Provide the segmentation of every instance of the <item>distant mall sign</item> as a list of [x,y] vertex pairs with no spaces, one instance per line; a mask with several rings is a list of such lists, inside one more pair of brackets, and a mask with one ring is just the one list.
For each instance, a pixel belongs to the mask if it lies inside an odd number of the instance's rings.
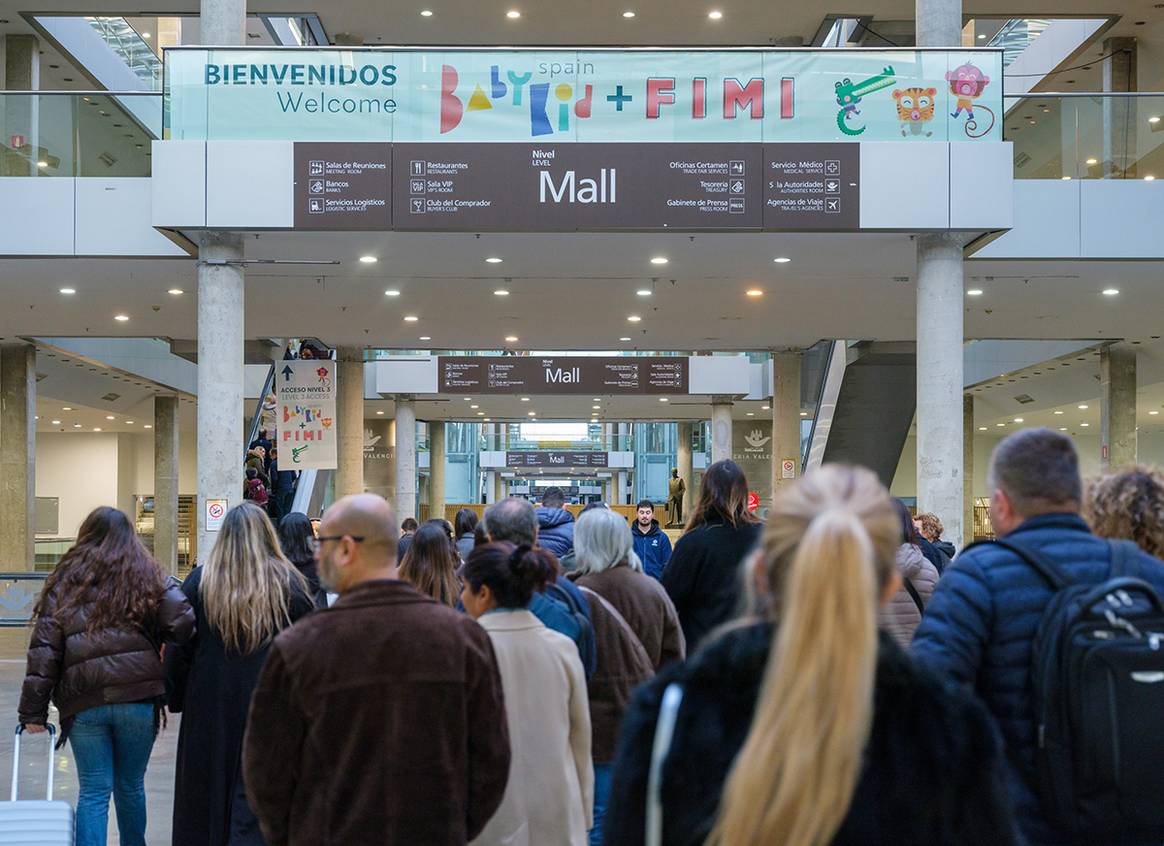
[[668,357],[506,356],[439,356],[438,361],[439,393],[450,393],[567,395],[597,393],[610,395],[683,394],[689,392],[688,358],[679,356]]
[[608,453],[604,451],[556,451],[541,450],[537,451],[506,451],[506,466],[515,468],[528,467],[561,467],[566,468],[607,467],[609,462]]
[[579,50],[344,48],[279,50],[166,48],[164,78],[164,138],[179,140],[283,140],[306,141],[605,143],[616,142],[705,142],[754,143],[832,141],[1001,141],[1002,55],[1001,50],[861,50],[717,50],[601,49]]

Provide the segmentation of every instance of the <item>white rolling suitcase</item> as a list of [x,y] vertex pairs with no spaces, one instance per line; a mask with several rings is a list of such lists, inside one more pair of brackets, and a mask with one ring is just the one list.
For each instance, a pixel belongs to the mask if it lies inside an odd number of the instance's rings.
[[72,806],[68,802],[52,800],[54,779],[54,743],[56,731],[53,725],[48,726],[49,749],[46,800],[18,800],[17,781],[18,777],[21,742],[24,726],[16,727],[14,747],[11,794],[9,802],[0,802],[0,846],[71,846],[74,842],[74,815]]

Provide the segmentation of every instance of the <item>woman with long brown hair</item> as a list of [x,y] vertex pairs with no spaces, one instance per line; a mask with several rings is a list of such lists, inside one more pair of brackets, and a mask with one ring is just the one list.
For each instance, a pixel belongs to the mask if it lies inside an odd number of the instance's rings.
[[656,770],[662,842],[671,846],[773,844],[784,846],[850,846],[891,843],[895,846],[1012,846],[1020,841],[1006,794],[1003,755],[991,717],[975,698],[949,689],[916,667],[890,636],[877,630],[878,609],[897,589],[899,578],[894,560],[902,532],[887,491],[869,469],[827,464],[778,492],[767,520],[761,550],[747,561],[747,580],[756,595],[755,617],[725,630],[685,663],[672,667],[640,690],[626,717],[606,821],[608,842],[628,846],[643,843],[653,746],[664,700],[675,730]]
[[739,565],[758,543],[760,530],[758,522],[748,509],[748,484],[742,469],[732,460],[713,463],[703,475],[697,503],[691,513],[684,535],[678,540],[661,580],[678,613],[689,652],[694,650],[711,631],[739,613],[741,600]]
[[284,557],[274,528],[263,510],[246,501],[228,511],[216,541],[205,563],[190,574],[182,588],[194,609],[198,623],[198,634],[188,645],[166,656],[171,689],[170,710],[183,713],[177,753],[172,842],[176,846],[262,846],[263,842],[256,817],[248,806],[241,777],[241,752],[250,700],[270,644],[278,633],[314,608],[305,577]]
[[400,577],[422,593],[451,607],[455,606],[461,592],[461,586],[456,574],[461,562],[449,533],[442,525],[443,521],[429,521],[418,528],[400,566]]
[[91,512],[79,529],[77,540],[49,575],[34,609],[35,624],[28,653],[28,669],[19,705],[19,720],[30,733],[46,731],[50,699],[57,706],[63,722],[59,745],[71,740],[79,783],[76,823],[76,846],[105,846],[110,794],[114,798],[121,844],[144,846],[146,823],[144,776],[156,734],[165,685],[160,653],[162,642],[182,643],[193,634],[194,614],[185,598],[140,543],[126,514],[103,506]]

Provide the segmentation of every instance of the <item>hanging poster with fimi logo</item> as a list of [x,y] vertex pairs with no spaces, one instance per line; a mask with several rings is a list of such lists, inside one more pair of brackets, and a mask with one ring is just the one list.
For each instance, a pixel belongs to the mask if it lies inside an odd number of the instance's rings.
[[336,411],[336,375],[335,362],[328,360],[289,360],[277,364],[277,444],[279,451],[279,467],[280,471],[311,469],[324,470],[337,468]]

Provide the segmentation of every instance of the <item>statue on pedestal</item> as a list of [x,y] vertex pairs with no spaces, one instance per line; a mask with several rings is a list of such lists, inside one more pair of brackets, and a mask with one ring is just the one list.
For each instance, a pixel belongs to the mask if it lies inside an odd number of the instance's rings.
[[668,513],[669,517],[668,525],[677,527],[683,525],[683,503],[686,486],[685,482],[679,475],[678,468],[672,468],[669,484]]

